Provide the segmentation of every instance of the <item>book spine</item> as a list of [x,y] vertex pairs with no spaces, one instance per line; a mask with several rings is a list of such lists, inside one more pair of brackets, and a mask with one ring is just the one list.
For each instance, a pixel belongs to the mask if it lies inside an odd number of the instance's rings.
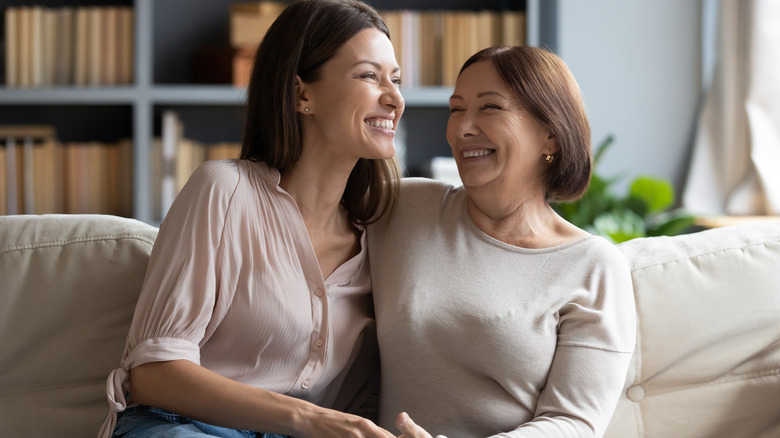
[[4,17],[5,23],[5,34],[6,50],[5,69],[6,87],[10,88],[14,88],[19,85],[17,76],[19,59],[17,51],[19,43],[18,38],[19,29],[18,28],[18,22],[19,18],[18,9],[14,7],[10,7],[6,9]]
[[5,142],[5,146],[6,158],[5,162],[6,194],[6,214],[13,215],[19,213],[18,207],[17,178],[16,142],[14,137],[8,136]]
[[171,110],[166,110],[162,116],[162,140],[161,163],[161,214],[163,219],[166,215],[176,195],[176,155],[179,143],[182,137],[182,131],[181,122],[178,117],[177,113]]
[[75,19],[74,24],[75,30],[74,35],[74,45],[73,80],[73,84],[77,86],[86,86],[88,81],[88,64],[89,42],[89,11],[87,7],[78,7],[75,11]]
[[0,215],[7,215],[7,188],[5,170],[6,172],[6,147],[0,147],[0,169],[3,174],[0,178]]
[[31,79],[29,85],[34,88],[38,88],[44,86],[45,68],[44,32],[45,20],[43,7],[37,6],[33,6],[30,12],[30,52],[31,60],[30,69]]
[[104,44],[103,25],[103,8],[99,7],[88,7],[88,23],[87,70],[87,84],[91,86],[99,86],[103,84],[103,62],[104,62],[102,50]]
[[72,76],[73,70],[72,61],[74,57],[74,25],[73,8],[60,8],[56,13],[57,28],[56,35],[56,47],[54,65],[54,84],[62,86],[73,84]]
[[36,182],[34,176],[34,161],[33,157],[34,149],[34,138],[27,136],[22,141],[22,150],[23,154],[22,159],[22,181],[24,204],[24,214],[36,214],[35,197],[35,188]]

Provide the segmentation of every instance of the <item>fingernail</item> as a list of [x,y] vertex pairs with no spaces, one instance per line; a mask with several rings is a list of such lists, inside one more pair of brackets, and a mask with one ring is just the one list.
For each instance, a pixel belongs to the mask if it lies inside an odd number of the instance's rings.
[[400,413],[397,419],[396,425],[399,429],[400,428],[405,425],[409,418],[408,414],[404,412],[403,412],[401,413]]

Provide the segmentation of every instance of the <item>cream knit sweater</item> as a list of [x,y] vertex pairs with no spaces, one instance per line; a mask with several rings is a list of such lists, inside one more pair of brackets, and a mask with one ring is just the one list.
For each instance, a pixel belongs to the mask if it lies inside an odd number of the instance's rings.
[[599,236],[545,249],[523,249],[495,240],[478,229],[467,214],[465,190],[424,179],[408,179],[403,182],[400,200],[392,215],[369,227],[369,247],[383,375],[379,423],[391,430],[396,415],[403,410],[433,435],[442,434],[450,437],[600,437],[605,431],[624,383],[635,340],[635,312],[628,265],[616,247]]

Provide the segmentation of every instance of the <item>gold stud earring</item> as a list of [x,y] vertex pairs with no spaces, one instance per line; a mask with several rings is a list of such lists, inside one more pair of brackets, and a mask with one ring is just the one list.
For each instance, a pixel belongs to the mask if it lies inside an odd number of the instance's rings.
[[554,156],[550,154],[547,154],[545,158],[545,160],[548,164],[552,164],[554,160]]

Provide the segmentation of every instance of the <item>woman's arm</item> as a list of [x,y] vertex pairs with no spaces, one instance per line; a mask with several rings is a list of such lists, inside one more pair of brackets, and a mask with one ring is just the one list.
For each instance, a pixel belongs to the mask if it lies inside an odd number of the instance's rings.
[[154,406],[219,426],[289,435],[299,438],[314,437],[388,438],[394,436],[365,418],[320,407],[302,400],[246,385],[229,379],[187,360],[177,360],[164,362],[150,362],[131,369],[129,383],[134,403]]

